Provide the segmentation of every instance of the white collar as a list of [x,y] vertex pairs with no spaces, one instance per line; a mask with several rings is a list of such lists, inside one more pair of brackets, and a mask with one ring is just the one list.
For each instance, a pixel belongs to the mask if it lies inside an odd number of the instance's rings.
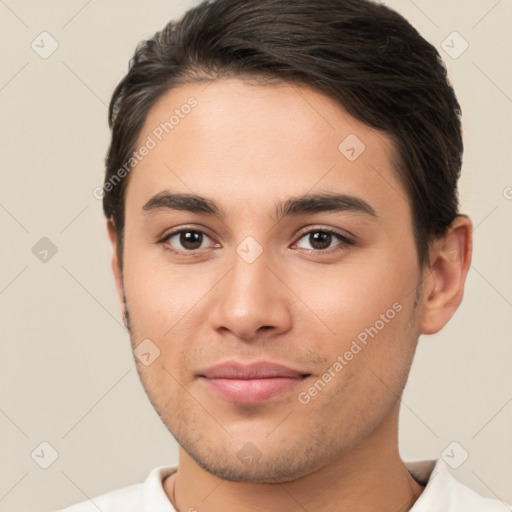
[[[452,476],[445,461],[440,458],[436,460],[410,461],[404,463],[410,474],[426,487],[409,512],[505,512],[512,510],[502,501],[482,497],[470,488],[459,482]],[[177,465],[156,467],[150,472],[143,485],[143,512],[176,512],[163,489],[163,480],[177,470]]]

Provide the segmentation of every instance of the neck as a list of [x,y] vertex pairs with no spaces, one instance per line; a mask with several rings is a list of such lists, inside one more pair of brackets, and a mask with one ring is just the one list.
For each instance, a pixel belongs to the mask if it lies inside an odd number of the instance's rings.
[[210,512],[236,512],[261,509],[271,512],[296,512],[298,508],[305,510],[321,510],[325,512],[404,512],[410,509],[424,488],[411,477],[399,455],[397,436],[398,409],[369,437],[348,452],[344,453],[325,466],[295,480],[273,484],[234,482],[222,480],[204,470],[180,447],[178,471],[164,481],[164,490],[178,512],[193,512],[199,510]]

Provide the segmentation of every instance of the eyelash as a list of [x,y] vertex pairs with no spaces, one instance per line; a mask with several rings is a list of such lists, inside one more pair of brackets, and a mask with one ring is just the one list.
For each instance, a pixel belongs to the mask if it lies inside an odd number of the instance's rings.
[[[354,245],[355,242],[351,240],[336,230],[328,229],[323,229],[315,228],[300,235],[299,240],[310,234],[319,232],[333,235],[341,240],[341,243],[333,247],[326,249],[302,249],[308,253],[323,254],[331,254],[349,246]],[[185,251],[180,251],[173,248],[168,242],[173,236],[186,232],[193,232],[202,234],[211,239],[207,234],[200,230],[191,228],[182,228],[165,235],[158,243],[162,244],[166,250],[169,250],[176,255],[188,257],[195,256],[200,252],[206,249],[200,249]]]

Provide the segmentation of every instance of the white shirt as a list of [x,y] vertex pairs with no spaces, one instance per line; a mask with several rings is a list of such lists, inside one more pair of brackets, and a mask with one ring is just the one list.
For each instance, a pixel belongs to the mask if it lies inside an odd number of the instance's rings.
[[[506,512],[512,510],[510,506],[497,499],[484,498],[468,487],[459,482],[451,475],[445,462],[441,459],[424,461],[404,462],[408,470],[425,488],[422,493],[409,512]],[[163,480],[177,470],[177,464],[173,466],[162,466],[154,468],[143,483],[136,484],[106,493],[90,500],[79,503],[63,509],[57,512],[113,512],[176,512],[165,492],[163,486]]]

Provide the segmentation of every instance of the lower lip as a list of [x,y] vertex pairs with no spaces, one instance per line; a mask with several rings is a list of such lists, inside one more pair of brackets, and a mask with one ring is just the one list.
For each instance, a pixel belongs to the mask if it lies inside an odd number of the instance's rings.
[[255,404],[263,402],[292,389],[303,381],[303,377],[292,378],[288,377],[278,377],[255,379],[207,378],[201,378],[211,391],[230,401],[248,404]]

